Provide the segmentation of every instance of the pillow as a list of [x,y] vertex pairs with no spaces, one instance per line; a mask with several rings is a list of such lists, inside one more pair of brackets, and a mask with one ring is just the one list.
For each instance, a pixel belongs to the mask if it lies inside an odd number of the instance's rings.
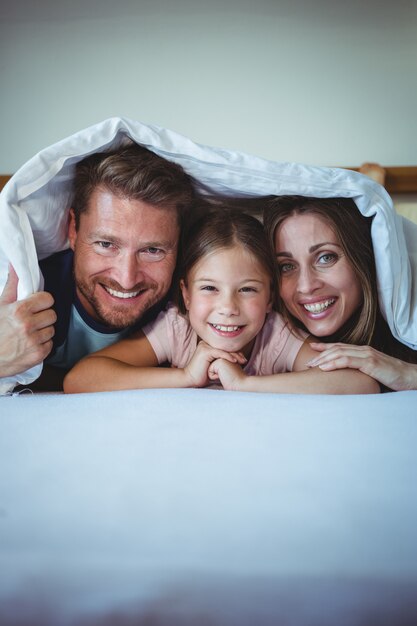
[[[114,117],[87,128],[41,151],[20,168],[0,193],[0,290],[4,286],[7,276],[8,260],[12,263],[19,277],[18,298],[23,298],[44,286],[37,261],[67,247],[67,219],[75,164],[89,154],[119,145],[127,137],[162,156],[183,166],[202,186],[218,193],[246,196],[295,194],[320,197],[340,196],[353,198],[361,212],[367,216],[374,216],[372,231],[377,269],[380,305],[394,336],[413,348],[417,347],[417,226],[396,214],[390,197],[383,187],[360,173],[336,168],[314,167],[297,163],[273,162],[243,153],[197,144],[185,137],[161,127],[127,119]],[[11,389],[18,383],[27,385],[41,374],[41,364],[24,373],[0,381],[0,393]]]

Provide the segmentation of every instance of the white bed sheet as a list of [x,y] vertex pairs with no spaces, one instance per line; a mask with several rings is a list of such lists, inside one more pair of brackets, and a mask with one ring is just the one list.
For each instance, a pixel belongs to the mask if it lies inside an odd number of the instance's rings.
[[261,625],[278,624],[365,624],[371,618],[378,624],[417,624],[417,391],[371,396],[302,396],[226,392],[217,390],[145,390],[79,395],[18,395],[0,398],[0,623],[25,625],[170,624]]

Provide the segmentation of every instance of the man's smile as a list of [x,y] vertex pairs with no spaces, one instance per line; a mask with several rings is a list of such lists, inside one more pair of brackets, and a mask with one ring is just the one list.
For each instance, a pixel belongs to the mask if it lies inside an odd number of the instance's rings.
[[111,296],[122,299],[129,299],[137,297],[139,295],[145,291],[145,289],[141,289],[136,291],[129,291],[127,292],[123,291],[115,290],[105,285],[101,285]]

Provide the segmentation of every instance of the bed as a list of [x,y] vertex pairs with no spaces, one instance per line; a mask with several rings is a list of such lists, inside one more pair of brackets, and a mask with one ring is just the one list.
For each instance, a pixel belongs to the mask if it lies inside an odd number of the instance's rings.
[[[210,625],[417,624],[417,487],[416,483],[417,391],[365,396],[313,396],[225,392],[221,390],[142,390],[70,396],[13,391],[13,383],[0,398],[0,623],[6,625],[55,625],[205,624]],[[375,238],[383,242],[395,232],[394,245],[414,256],[415,226],[394,214],[389,196],[380,186],[353,171],[273,163],[196,145],[165,131],[118,119],[51,147],[21,168],[0,196],[0,251],[18,270],[20,296],[40,287],[36,258],[63,247],[67,185],[75,160],[121,131],[188,166],[205,183],[229,193],[301,193],[329,197],[339,189],[365,212],[375,213]],[[411,264],[399,265],[399,253],[389,259],[385,250],[378,259],[381,274],[388,262],[392,276],[384,273],[380,295],[389,306],[397,267],[404,273],[405,287],[416,283]],[[402,319],[397,331],[415,342],[417,320],[411,315]],[[403,291],[395,289],[403,312],[417,290]],[[38,368],[17,381],[25,385],[40,373]],[[395,305],[387,314],[397,317]]]
[[244,394],[214,390],[140,390],[69,396],[53,394],[0,397],[1,426],[0,519],[0,621],[1,625],[114,624],[207,624],[212,625],[333,624],[417,624],[417,485],[416,478],[417,414],[417,391],[375,396],[295,396],[275,394]]

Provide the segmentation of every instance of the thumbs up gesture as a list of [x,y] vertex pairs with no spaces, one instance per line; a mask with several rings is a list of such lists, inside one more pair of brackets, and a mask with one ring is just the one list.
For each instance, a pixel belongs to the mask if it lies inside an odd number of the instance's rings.
[[26,370],[43,361],[49,353],[52,347],[52,338],[54,334],[54,324],[56,320],[56,315],[52,308],[53,300],[51,294],[44,292],[35,293],[23,300],[17,301],[18,276],[10,264],[8,278],[0,298],[0,377],[12,376]]

